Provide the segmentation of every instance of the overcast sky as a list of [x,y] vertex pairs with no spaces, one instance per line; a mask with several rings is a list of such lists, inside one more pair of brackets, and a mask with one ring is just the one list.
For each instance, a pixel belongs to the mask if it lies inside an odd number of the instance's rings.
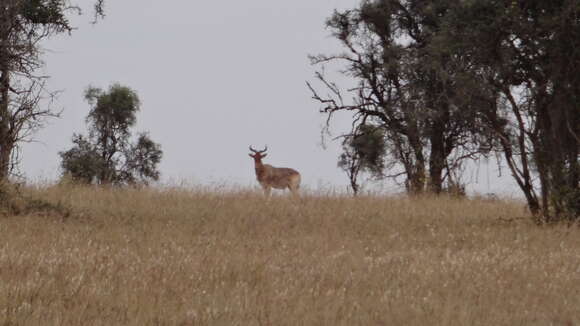
[[[333,53],[342,50],[323,24],[335,9],[354,8],[361,0],[251,0],[245,1],[111,0],[106,2],[106,18],[95,25],[91,25],[90,6],[86,16],[72,18],[78,29],[70,36],[59,36],[45,43],[45,72],[50,76],[49,89],[62,91],[54,107],[64,109],[61,119],[53,120],[35,137],[41,142],[25,145],[20,169],[30,181],[55,180],[60,173],[58,152],[70,148],[72,132],[86,133],[84,119],[90,108],[83,98],[83,92],[88,85],[105,88],[117,82],[130,87],[138,93],[142,103],[136,131],[149,131],[152,139],[162,145],[164,156],[160,167],[163,182],[194,184],[222,184],[252,186],[256,185],[252,159],[248,156],[248,146],[261,147],[267,144],[270,150],[266,162],[275,166],[291,167],[300,171],[305,185],[312,189],[331,187],[346,189],[347,177],[336,166],[340,145],[327,137],[326,148],[321,147],[321,130],[326,118],[318,112],[319,104],[313,101],[304,82],[313,79],[315,68],[309,64],[308,54]],[[471,182],[470,188],[482,192],[516,193],[510,179],[498,181],[496,167],[485,167],[467,172],[466,181]],[[334,120],[332,131],[336,134],[349,129],[348,116]]]

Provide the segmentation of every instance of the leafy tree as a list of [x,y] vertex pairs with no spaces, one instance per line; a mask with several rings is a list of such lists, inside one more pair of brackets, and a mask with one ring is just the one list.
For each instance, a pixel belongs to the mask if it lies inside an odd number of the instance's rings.
[[313,57],[312,61],[317,64],[339,61],[346,65],[345,73],[359,83],[350,91],[354,100],[346,103],[338,87],[320,73],[316,75],[332,95],[323,98],[310,86],[315,98],[325,105],[322,111],[330,116],[339,111],[354,112],[354,128],[369,121],[383,127],[389,156],[398,160],[404,171],[411,193],[426,187],[436,193],[442,190],[443,180],[447,179],[448,187],[454,186],[453,176],[464,158],[477,158],[495,151],[502,157],[526,198],[531,211],[543,221],[580,218],[580,56],[580,0],[473,1],[455,0],[422,1],[416,0],[366,0],[359,8],[335,13],[327,24],[342,43],[346,51],[338,55]]
[[61,166],[63,170],[77,181],[88,184],[94,181],[106,167],[98,152],[90,141],[81,135],[75,134],[72,139],[74,146],[66,152],[61,152],[60,155],[62,159]]
[[489,93],[487,109],[478,110],[480,130],[493,134],[499,152],[503,157],[513,176],[526,198],[531,211],[546,221],[580,217],[580,101],[580,51],[580,0],[545,1],[530,0],[526,1],[460,1],[448,17],[441,42],[465,55],[471,80],[477,81],[478,88],[464,89],[465,98],[477,101],[482,99],[481,93]]
[[123,179],[131,183],[147,183],[147,180],[158,180],[160,175],[159,171],[157,169],[157,164],[161,161],[162,153],[160,145],[152,141],[146,133],[141,133],[138,138],[135,144],[131,146],[130,151],[126,152],[126,167],[124,170],[125,175]]
[[89,87],[85,93],[85,98],[92,107],[86,119],[89,129],[88,137],[73,135],[73,148],[61,153],[63,174],[67,175],[80,182],[88,183],[95,180],[102,184],[124,184],[147,183],[151,180],[158,180],[159,176],[157,166],[163,156],[160,145],[152,141],[146,133],[139,134],[136,143],[131,143],[131,128],[136,124],[136,115],[140,108],[140,102],[136,93],[129,88],[115,83],[107,91],[97,88]]

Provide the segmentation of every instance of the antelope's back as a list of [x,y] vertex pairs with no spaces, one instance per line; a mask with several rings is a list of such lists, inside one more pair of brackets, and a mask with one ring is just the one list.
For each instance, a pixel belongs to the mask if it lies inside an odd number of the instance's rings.
[[290,187],[297,188],[300,183],[300,176],[299,172],[293,169],[289,168],[278,168],[269,166],[269,172],[267,178],[266,183],[275,188],[281,188]]
[[294,175],[299,175],[299,172],[291,168],[274,168],[275,174],[281,177],[290,177]]
[[299,172],[293,169],[289,168],[279,168],[280,172],[283,176],[282,178],[287,185],[290,189],[298,189],[300,185],[301,181],[301,177]]

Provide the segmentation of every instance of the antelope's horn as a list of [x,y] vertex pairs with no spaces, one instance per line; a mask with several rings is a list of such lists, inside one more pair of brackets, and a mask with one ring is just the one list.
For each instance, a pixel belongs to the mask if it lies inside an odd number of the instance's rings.
[[258,151],[252,148],[251,145],[249,147],[250,151],[255,152],[253,153],[258,153]]
[[262,153],[266,152],[268,149],[267,145],[266,145],[264,150],[258,152]]

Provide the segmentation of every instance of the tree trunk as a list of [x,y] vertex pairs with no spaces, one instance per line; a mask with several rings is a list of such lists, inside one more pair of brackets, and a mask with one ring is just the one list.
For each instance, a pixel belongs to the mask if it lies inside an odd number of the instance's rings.
[[407,174],[408,178],[407,183],[407,191],[413,194],[422,194],[425,190],[425,158],[423,154],[423,147],[420,140],[419,135],[418,129],[414,128],[409,128],[409,142],[412,148],[414,156],[414,160],[412,165],[408,169]]
[[12,150],[14,145],[10,133],[9,89],[10,84],[9,73],[5,63],[0,62],[1,69],[0,70],[0,141],[0,182],[6,181],[9,175],[10,169],[10,161]]
[[440,194],[443,188],[443,172],[445,165],[445,158],[444,125],[438,118],[433,125],[430,139],[431,147],[429,162],[429,191],[435,194]]
[[351,187],[353,191],[353,195],[357,197],[359,190],[359,185],[357,181],[359,172],[360,170],[360,163],[357,159],[353,159],[350,167],[348,173],[349,178]]

